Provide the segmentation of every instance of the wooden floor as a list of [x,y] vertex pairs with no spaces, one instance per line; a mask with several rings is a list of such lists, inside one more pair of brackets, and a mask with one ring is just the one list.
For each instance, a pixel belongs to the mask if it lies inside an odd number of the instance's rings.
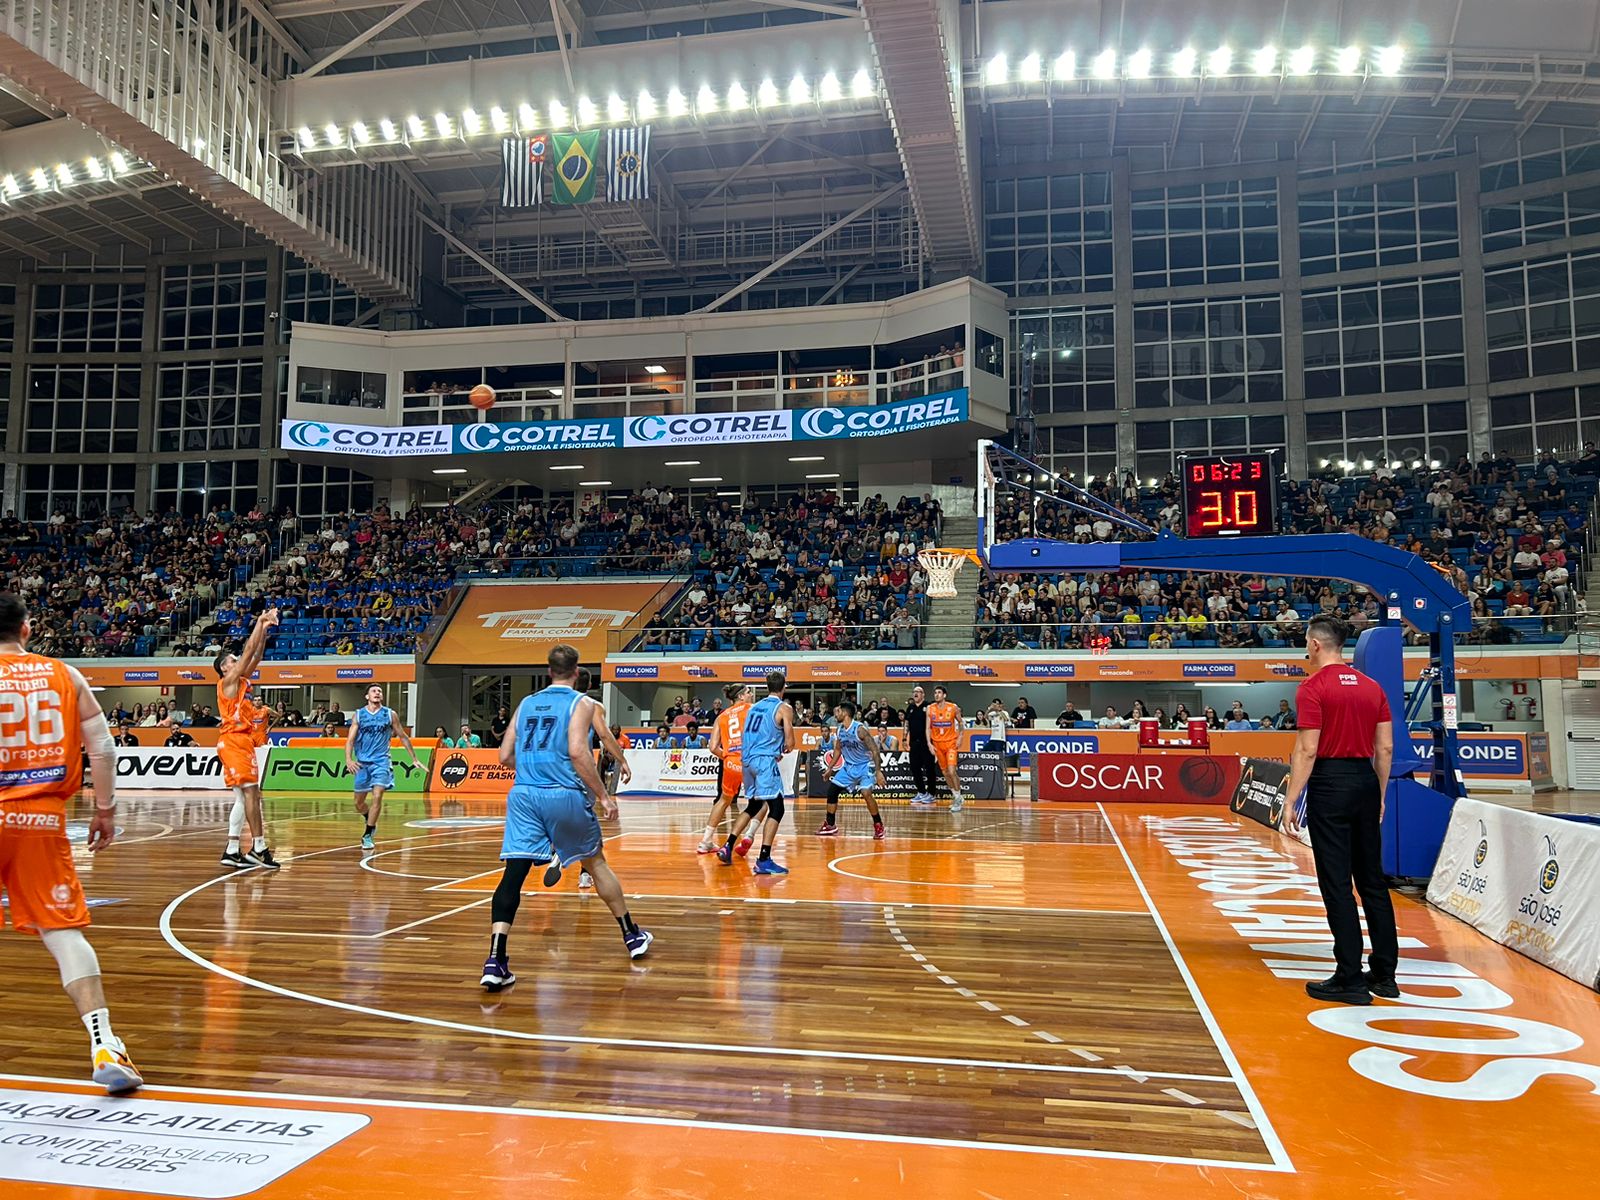
[[[819,811],[805,807],[777,854],[794,873],[766,879],[694,854],[703,806],[683,801],[627,802],[606,851],[656,943],[648,957],[630,962],[605,905],[567,880],[526,897],[511,945],[518,986],[494,998],[479,990],[500,831],[494,808],[391,801],[376,854],[358,851],[359,823],[342,799],[269,801],[281,874],[219,875],[221,801],[188,795],[124,800],[122,843],[82,866],[116,1022],[152,1085],[135,1100],[81,1106],[84,1038],[41,947],[8,933],[0,946],[0,1197],[128,1195],[475,1198],[499,1180],[554,1196],[1171,1196],[1447,1196],[1468,1179],[1482,1197],[1591,1195],[1600,1105],[1600,1052],[1600,998],[1413,901],[1400,902],[1408,956],[1453,963],[1508,999],[1493,1014],[1554,1024],[1589,1044],[1558,1055],[1577,1071],[1538,1078],[1509,1100],[1450,1099],[1376,1081],[1351,1056],[1426,1037],[1400,1057],[1429,1080],[1461,1081],[1488,1062],[1490,1032],[1423,989],[1382,1023],[1326,1025],[1300,981],[1327,973],[1319,906],[1269,898],[1227,882],[1240,868],[1308,872],[1304,851],[1222,810],[971,806],[960,815],[888,809],[891,838],[874,843],[860,810],[848,810],[843,837],[813,838]],[[282,1111],[317,1144],[217,1149],[190,1157],[132,1129],[208,1129],[240,1137],[227,1115]],[[127,1123],[114,1146],[50,1143],[105,1124]],[[1476,1054],[1449,1054],[1448,1038],[1472,1039]]]

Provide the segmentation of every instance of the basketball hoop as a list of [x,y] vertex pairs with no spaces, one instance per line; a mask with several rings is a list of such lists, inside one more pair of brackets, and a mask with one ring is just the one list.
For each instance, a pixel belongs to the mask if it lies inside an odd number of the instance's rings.
[[933,548],[918,552],[918,561],[927,572],[929,579],[926,593],[931,598],[950,598],[958,595],[954,577],[968,559],[976,560],[975,551],[960,549],[954,550]]

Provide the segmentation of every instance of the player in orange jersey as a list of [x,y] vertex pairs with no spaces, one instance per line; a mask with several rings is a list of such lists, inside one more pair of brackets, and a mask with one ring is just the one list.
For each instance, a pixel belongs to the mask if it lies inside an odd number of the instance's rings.
[[962,727],[962,714],[960,708],[948,699],[948,692],[941,684],[934,687],[934,701],[928,708],[928,739],[935,759],[951,792],[951,812],[960,812],[964,806],[957,766],[959,740]]
[[97,956],[82,931],[91,922],[67,835],[66,806],[82,786],[84,752],[90,758],[95,810],[89,825],[88,848],[93,853],[108,847],[115,837],[116,750],[106,720],[88,684],[75,668],[25,650],[32,632],[25,603],[14,595],[0,593],[0,888],[7,893],[11,923],[20,932],[37,933],[58,964],[62,983],[91,1036],[92,1079],[113,1094],[136,1090],[144,1082],[111,1026]]
[[[751,706],[753,691],[749,684],[731,683],[723,688],[730,705],[716,719],[708,748],[719,760],[717,791],[701,841],[697,847],[697,854],[714,854],[718,847],[718,832],[730,804],[741,795],[743,779],[741,746],[745,717]],[[744,842],[744,851],[748,851],[749,843]]]
[[[234,870],[257,868],[276,870],[280,867],[267,846],[257,758],[258,714],[265,712],[252,702],[250,678],[262,659],[270,630],[278,624],[278,610],[270,607],[259,616],[240,654],[224,651],[215,658],[214,668],[220,679],[217,690],[221,730],[217,746],[225,784],[234,790],[235,800],[230,815],[228,843],[219,863]],[[246,821],[251,829],[252,849],[241,854],[241,835]]]

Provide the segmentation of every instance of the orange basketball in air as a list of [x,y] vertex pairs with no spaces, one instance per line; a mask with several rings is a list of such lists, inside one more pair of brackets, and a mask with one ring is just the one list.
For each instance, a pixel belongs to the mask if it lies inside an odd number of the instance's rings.
[[496,394],[493,388],[489,385],[480,383],[472,388],[469,397],[470,403],[476,408],[482,411],[487,411],[494,406]]

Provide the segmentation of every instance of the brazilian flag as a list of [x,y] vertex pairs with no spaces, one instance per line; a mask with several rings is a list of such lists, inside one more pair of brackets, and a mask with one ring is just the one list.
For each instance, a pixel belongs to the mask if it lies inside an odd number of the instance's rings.
[[551,198],[554,204],[576,204],[587,203],[593,200],[596,182],[595,162],[599,147],[600,131],[567,134],[553,133],[554,181]]

